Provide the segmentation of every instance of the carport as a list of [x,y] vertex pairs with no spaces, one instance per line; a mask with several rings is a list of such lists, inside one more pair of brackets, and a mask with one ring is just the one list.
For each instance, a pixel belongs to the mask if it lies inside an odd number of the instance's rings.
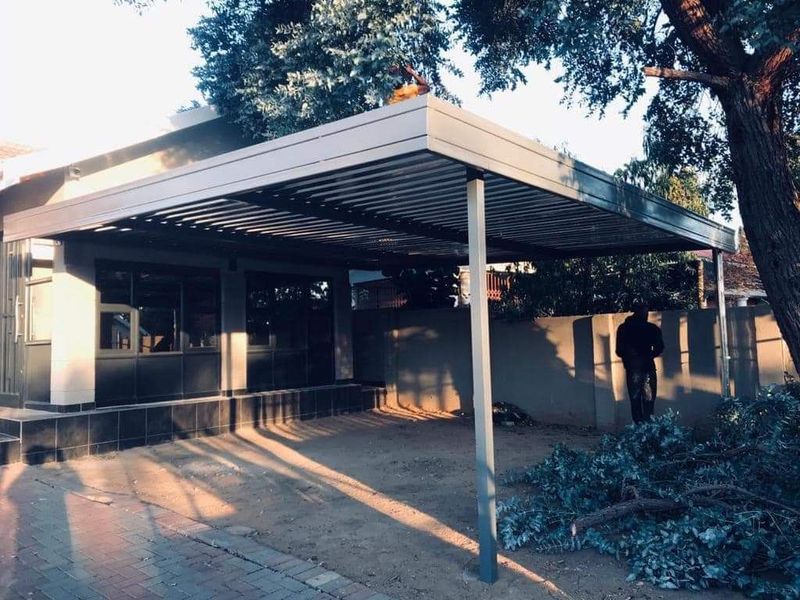
[[[3,236],[5,242],[35,238],[91,240],[127,247],[199,248],[229,256],[280,256],[283,260],[312,261],[372,270],[382,267],[469,263],[471,273],[484,273],[488,262],[668,251],[713,249],[716,264],[723,393],[729,394],[728,354],[721,253],[736,251],[736,232],[656,197],[429,95],[221,155],[119,187],[5,216]],[[497,577],[491,382],[486,277],[471,277],[471,327],[481,579],[491,583]]]

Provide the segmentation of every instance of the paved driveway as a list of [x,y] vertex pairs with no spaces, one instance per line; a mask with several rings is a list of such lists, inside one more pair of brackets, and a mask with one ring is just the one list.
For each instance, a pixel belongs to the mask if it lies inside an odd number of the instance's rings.
[[389,598],[311,562],[300,560],[255,542],[244,527],[218,530],[163,508],[126,496],[106,496],[94,490],[80,487],[64,489],[65,482],[49,479],[46,469],[14,465],[0,469],[0,598],[99,599],[149,598],[236,599],[306,600],[311,599],[380,600]]

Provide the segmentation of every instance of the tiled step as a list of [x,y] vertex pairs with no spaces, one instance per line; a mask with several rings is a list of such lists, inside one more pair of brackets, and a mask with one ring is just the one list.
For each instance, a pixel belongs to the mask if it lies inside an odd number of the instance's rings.
[[0,465],[20,461],[31,464],[66,460],[174,440],[219,435],[243,428],[256,428],[274,424],[339,415],[378,408],[385,405],[386,389],[356,384],[339,384],[319,387],[254,393],[230,398],[218,397],[162,402],[143,405],[112,407],[78,412],[60,413],[28,409],[0,408],[0,433],[8,443],[0,456]]
[[20,439],[14,436],[0,433],[0,465],[12,464],[20,461]]

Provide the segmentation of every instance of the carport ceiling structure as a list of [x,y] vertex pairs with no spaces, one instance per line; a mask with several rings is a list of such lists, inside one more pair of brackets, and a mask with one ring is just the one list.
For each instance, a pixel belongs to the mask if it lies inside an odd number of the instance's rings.
[[[487,261],[581,256],[711,248],[715,252],[720,310],[723,393],[727,392],[727,348],[720,252],[736,251],[736,232],[665,201],[430,96],[425,96],[229,153],[119,187],[6,216],[3,235],[6,241],[38,237],[77,237],[100,242],[139,245],[145,243],[213,251],[331,262],[362,268],[403,265],[468,262],[472,273],[484,273]],[[493,582],[497,575],[494,476],[488,313],[485,277],[470,277],[471,333],[481,579]]]
[[4,225],[4,239],[48,237],[79,231],[123,243],[173,243],[192,238],[211,246],[227,246],[235,253],[270,253],[337,262],[360,268],[407,264],[464,263],[468,254],[465,166],[483,171],[485,180],[487,254],[490,262],[683,249],[735,249],[735,232],[602,173],[429,95],[222,155],[116,188],[8,216]]

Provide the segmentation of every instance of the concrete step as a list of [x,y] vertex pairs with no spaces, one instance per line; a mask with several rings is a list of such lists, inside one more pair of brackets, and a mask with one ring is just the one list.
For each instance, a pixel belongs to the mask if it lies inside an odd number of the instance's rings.
[[15,463],[20,461],[20,438],[11,435],[0,433],[0,465],[5,465]]

